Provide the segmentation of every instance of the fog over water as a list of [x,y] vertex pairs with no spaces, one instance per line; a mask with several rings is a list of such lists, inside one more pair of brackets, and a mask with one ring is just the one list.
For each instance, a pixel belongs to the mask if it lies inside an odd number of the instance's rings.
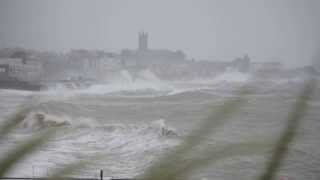
[[[29,138],[55,128],[59,132],[35,152],[19,162],[5,175],[19,177],[41,177],[51,175],[54,170],[73,162],[84,160],[103,152],[104,157],[84,168],[73,173],[71,177],[97,177],[99,170],[103,168],[105,177],[124,178],[138,178],[167,153],[185,142],[185,138],[206,120],[212,120],[213,131],[199,138],[200,145],[187,148],[191,152],[182,156],[183,166],[195,159],[208,158],[206,151],[217,150],[231,144],[223,153],[229,150],[236,156],[229,156],[198,171],[182,171],[186,179],[213,180],[256,179],[263,171],[277,141],[288,124],[287,120],[293,107],[299,100],[301,90],[312,76],[315,85],[320,83],[320,0],[0,0],[0,129],[21,106],[27,104],[31,109],[20,120],[18,126],[0,141],[0,162],[16,147],[24,143]],[[305,180],[320,180],[320,136],[319,129],[320,87],[315,86],[315,91],[302,118],[284,161],[277,173],[277,179]],[[218,118],[208,118],[212,111],[217,110],[226,102],[239,99],[244,86],[249,90],[244,102],[234,114],[229,113],[222,126],[215,122]],[[246,142],[245,148],[232,145]],[[255,152],[256,148],[264,151]]]
[[201,0],[197,1],[189,0],[101,0],[71,0],[67,1],[61,0],[30,0],[26,1],[12,0],[0,0],[0,48],[9,47],[20,47],[59,51],[65,51],[73,48],[96,49],[119,51],[123,48],[136,48],[136,33],[142,30],[149,32],[150,36],[150,48],[182,49],[190,58],[216,60],[229,60],[237,56],[247,53],[256,61],[280,61],[290,66],[304,65],[310,62],[316,46],[319,41],[318,35],[320,28],[318,17],[320,16],[320,2],[316,0],[301,1],[297,0],[228,0],[224,1],[216,0]]

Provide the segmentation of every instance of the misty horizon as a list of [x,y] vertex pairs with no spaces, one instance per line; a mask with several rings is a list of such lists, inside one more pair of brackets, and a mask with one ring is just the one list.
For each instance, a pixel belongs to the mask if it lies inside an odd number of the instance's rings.
[[319,41],[317,35],[320,26],[317,20],[320,10],[320,4],[316,1],[291,1],[287,0],[277,1],[205,1],[149,1],[145,0],[133,1],[116,1],[112,0],[102,1],[42,1],[34,0],[30,1],[2,0],[0,4],[0,48],[17,47],[47,51],[64,52],[74,49],[102,50],[114,52],[119,52],[123,49],[137,49],[137,32],[144,31],[149,33],[150,48],[159,49],[182,50],[189,59],[204,60],[217,60],[228,61],[248,53],[253,61],[278,61],[289,66],[308,65],[316,52]]

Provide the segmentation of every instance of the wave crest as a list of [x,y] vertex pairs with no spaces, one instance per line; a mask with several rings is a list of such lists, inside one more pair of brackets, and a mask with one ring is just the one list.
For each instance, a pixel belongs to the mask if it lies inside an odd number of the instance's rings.
[[33,130],[38,130],[51,127],[60,127],[64,126],[81,127],[92,127],[96,125],[96,122],[89,118],[82,118],[84,117],[78,118],[73,118],[66,116],[60,115],[60,116],[49,114],[45,112],[32,112],[27,115],[27,116],[21,123],[20,127],[24,129]]

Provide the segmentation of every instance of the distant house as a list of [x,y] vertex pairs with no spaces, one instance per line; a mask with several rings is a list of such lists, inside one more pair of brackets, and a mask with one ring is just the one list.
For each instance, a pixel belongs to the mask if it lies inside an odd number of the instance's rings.
[[121,69],[121,64],[119,58],[117,54],[103,51],[99,50],[92,50],[78,49],[74,49],[76,50],[71,50],[67,55],[67,59],[66,63],[59,63],[64,65],[64,66],[68,65],[68,71],[67,76],[69,76],[93,79],[101,79],[113,72],[117,70]]
[[12,80],[17,79],[15,80],[32,81],[36,81],[40,80],[42,68],[42,66],[39,62],[30,60],[24,60],[20,58],[0,58],[0,79],[2,80],[6,79],[7,80]]
[[267,62],[263,62],[257,63],[259,62],[252,63],[253,71],[253,72],[257,72],[262,74],[273,73],[279,72],[283,71],[283,66],[281,62],[271,61]]

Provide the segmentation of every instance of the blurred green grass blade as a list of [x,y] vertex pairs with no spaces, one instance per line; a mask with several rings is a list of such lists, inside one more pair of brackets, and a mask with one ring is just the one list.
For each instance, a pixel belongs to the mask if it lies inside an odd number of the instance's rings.
[[38,135],[32,138],[26,142],[16,147],[10,152],[8,154],[4,154],[3,156],[4,158],[0,160],[0,177],[4,177],[5,174],[13,167],[17,164],[20,159],[21,161],[24,157],[28,156],[38,148],[42,145],[45,144],[48,139],[54,135],[54,129],[52,129],[40,135]]
[[27,114],[31,111],[32,108],[33,107],[28,105],[28,106],[19,107],[17,111],[10,115],[5,121],[3,125],[1,125],[0,130],[0,140],[4,138],[6,136],[15,128],[16,128],[19,123],[24,120]]
[[16,128],[19,123],[23,121],[31,110],[38,104],[36,98],[36,97],[31,95],[31,96],[26,97],[26,99],[24,103],[16,108],[16,111],[11,114],[4,122],[4,123],[0,125],[0,141],[8,135],[12,130]]
[[159,179],[164,179],[168,174],[172,174],[178,167],[177,167],[181,162],[182,157],[187,153],[192,150],[192,148],[200,144],[203,138],[204,138],[210,133],[224,125],[227,119],[232,115],[234,115],[246,101],[246,95],[250,93],[250,92],[246,87],[239,92],[234,99],[228,100],[224,102],[224,104],[213,110],[205,120],[201,123],[199,127],[195,128],[184,140],[181,145],[179,145],[165,156],[149,168],[142,177],[142,179],[152,179],[154,180]]
[[[269,150],[272,144],[268,143],[263,143],[254,141],[256,142],[239,143],[227,145],[223,147],[219,147],[212,149],[206,151],[202,153],[202,157],[183,161],[183,162],[178,164],[173,167],[169,167],[162,169],[163,174],[154,174],[154,176],[147,177],[151,180],[156,180],[160,179],[173,180],[187,179],[187,176],[199,169],[215,163],[220,161],[224,159],[231,158],[237,156],[248,156],[253,155],[262,154]],[[172,164],[177,163],[175,162],[171,162]]]
[[307,110],[308,101],[311,99],[314,92],[317,87],[317,83],[315,79],[311,79],[306,83],[298,97],[297,102],[293,106],[290,113],[288,114],[286,127],[280,137],[277,143],[276,143],[274,151],[269,161],[266,165],[266,169],[265,170],[260,177],[259,180],[270,180],[274,179],[277,172],[288,153],[288,149],[290,144],[293,140],[295,136],[297,130],[300,124],[300,122],[305,115]]
[[223,126],[226,122],[226,120],[236,113],[240,108],[246,101],[246,95],[250,92],[248,91],[243,91],[234,99],[229,100],[225,102],[224,103],[224,104],[218,107],[210,113],[208,117],[201,123],[199,127],[194,129],[187,137],[181,147],[181,148],[185,149],[185,147],[193,147],[201,143],[201,139],[205,137],[216,129],[218,129]]
[[74,161],[76,162],[71,163],[60,169],[55,170],[49,177],[49,179],[62,179],[66,178],[67,180],[66,176],[70,175],[74,172],[85,168],[99,161],[100,161],[107,157],[106,156],[105,154],[100,154],[86,159],[84,160]]
[[66,176],[67,176],[78,170],[82,169],[88,166],[91,161],[81,160],[82,161],[77,161],[73,163],[69,164],[63,168],[55,171],[50,175],[49,179],[62,179],[66,178],[67,180]]
[[185,179],[187,175],[191,174],[195,171],[201,168],[208,166],[209,164],[213,164],[222,160],[225,159],[237,156],[248,156],[262,154],[271,149],[269,147],[273,147],[271,143],[267,143],[264,141],[263,143],[255,141],[256,142],[251,142],[232,144],[227,145],[221,148],[218,147],[207,151],[202,154],[204,154],[202,158],[192,160],[188,163],[185,164],[177,171],[176,172],[171,179]]

